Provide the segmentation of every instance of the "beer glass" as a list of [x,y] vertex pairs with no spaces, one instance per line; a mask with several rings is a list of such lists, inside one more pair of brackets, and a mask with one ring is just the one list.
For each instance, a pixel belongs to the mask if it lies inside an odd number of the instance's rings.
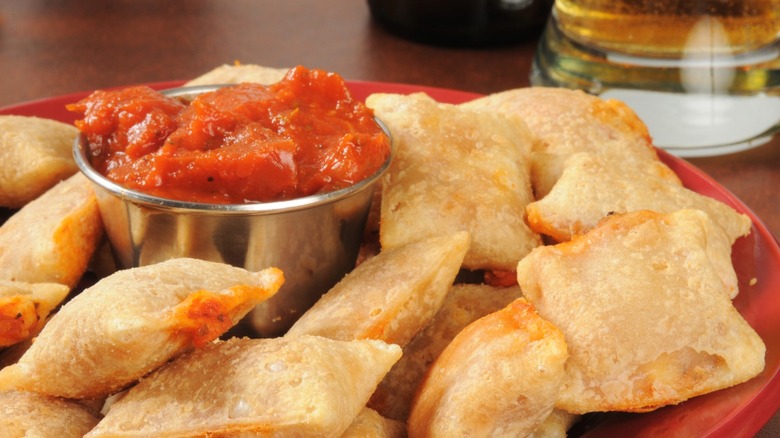
[[702,156],[735,152],[762,144],[780,130],[780,0],[556,0],[547,27],[540,39],[531,74],[532,85],[577,88],[607,98],[617,98],[632,107],[648,126],[656,145],[680,156]]

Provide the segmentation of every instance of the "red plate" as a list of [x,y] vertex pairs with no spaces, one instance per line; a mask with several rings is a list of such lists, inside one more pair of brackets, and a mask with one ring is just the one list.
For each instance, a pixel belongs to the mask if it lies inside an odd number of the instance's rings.
[[[753,437],[780,407],[780,307],[780,248],[776,240],[758,218],[739,200],[707,175],[687,162],[660,150],[660,158],[675,171],[687,187],[697,192],[722,201],[749,216],[753,222],[751,235],[738,240],[733,247],[733,262],[739,281],[740,292],[733,304],[767,344],[765,371],[747,383],[692,399],[678,405],[665,407],[650,413],[638,414],[595,414],[586,416],[572,431],[576,435],[591,437],[631,436],[732,437]],[[362,100],[370,94],[378,92],[397,93],[425,92],[441,102],[460,103],[480,96],[474,93],[429,87],[389,83],[350,81],[349,85],[355,97]],[[75,118],[63,107],[86,96],[89,92],[82,92],[0,108],[0,114],[11,114],[35,116],[70,122]],[[181,81],[148,84],[155,89],[171,88],[182,85]]]

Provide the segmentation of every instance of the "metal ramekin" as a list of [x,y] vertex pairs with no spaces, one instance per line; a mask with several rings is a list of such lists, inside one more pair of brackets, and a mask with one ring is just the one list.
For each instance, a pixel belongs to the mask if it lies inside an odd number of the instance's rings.
[[[392,160],[392,152],[383,166],[367,179],[340,190],[277,202],[238,204],[213,204],[189,202],[161,198],[123,187],[111,181],[93,169],[88,159],[85,138],[79,135],[74,144],[74,158],[79,168],[94,185],[105,228],[118,268],[128,268],[151,264],[175,257],[190,257],[226,263],[254,271],[273,266],[283,270],[286,281],[278,293],[255,310],[251,318],[253,326],[259,336],[269,337],[281,335],[324,293],[354,267],[376,184]],[[216,89],[220,86],[200,86],[164,90],[166,95],[188,97]],[[381,122],[377,122],[389,137],[389,132]]]

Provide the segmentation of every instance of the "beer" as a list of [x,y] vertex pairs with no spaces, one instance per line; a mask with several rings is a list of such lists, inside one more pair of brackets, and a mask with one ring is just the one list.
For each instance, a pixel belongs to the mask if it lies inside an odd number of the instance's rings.
[[[678,57],[687,52],[696,51],[719,54],[743,53],[759,49],[774,42],[780,32],[780,4],[775,0],[598,0],[558,0],[555,5],[555,12],[560,30],[570,38],[586,46],[633,56],[668,57]],[[691,44],[691,38],[702,32],[711,34],[709,44]]]
[[780,7],[778,0],[556,0],[551,18],[540,40],[531,75],[531,84],[582,89],[593,94],[621,100],[633,109],[647,125],[656,145],[682,156],[697,156],[735,152],[759,145],[780,130]]

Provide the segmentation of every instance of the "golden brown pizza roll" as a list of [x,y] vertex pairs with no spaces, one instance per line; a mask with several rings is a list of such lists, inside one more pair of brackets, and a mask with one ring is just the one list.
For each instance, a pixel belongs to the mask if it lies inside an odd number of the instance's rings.
[[472,245],[464,260],[464,268],[513,271],[518,260],[541,243],[539,236],[528,228],[524,220],[525,206],[533,200],[529,172],[529,153],[535,140],[520,118],[438,103],[422,92],[410,95],[373,94],[365,102],[390,129],[396,150],[393,162],[382,180],[383,187],[380,220],[380,240],[382,248],[392,248],[426,237],[465,230],[471,233]]
[[385,417],[403,421],[407,420],[413,397],[428,368],[458,333],[467,326],[478,319],[503,308],[521,296],[519,287],[498,288],[481,284],[457,284],[452,286],[439,310],[426,327],[407,345],[403,347],[403,355],[381,382],[369,401],[369,406]]
[[89,181],[79,172],[50,189],[10,217],[0,228],[0,279],[32,283],[60,283],[72,288],[84,274],[91,258],[103,236],[103,226],[95,195]]
[[576,414],[597,411],[647,411],[746,381],[761,372],[764,367],[765,347],[761,339],[734,308],[722,270],[730,271],[725,277],[733,276],[729,248],[724,232],[699,210],[682,210],[669,214],[644,211],[611,216],[591,231],[566,243],[538,248],[518,264],[518,281],[525,297],[536,306],[540,315],[562,329],[571,354],[566,365],[566,375],[557,407]]
[[396,248],[387,249],[358,266],[315,303],[290,329],[285,336],[316,335],[342,340],[363,339],[376,339],[403,346],[407,344],[430,320],[439,309],[460,268],[464,256],[469,247],[469,234],[464,231],[449,235],[433,237]]
[[699,194],[676,183],[668,183],[673,171],[660,161],[649,161],[631,168],[612,165],[591,153],[579,153],[567,158],[562,175],[548,195],[540,200],[529,204],[526,209],[529,224],[535,231],[552,237],[559,242],[569,240],[573,235],[583,233],[597,225],[600,220],[610,214],[642,210],[649,210],[666,213],[686,208],[695,208],[706,212],[712,220],[725,230],[731,242],[749,233],[751,224],[750,218],[718,200]]
[[27,437],[38,437],[81,438],[98,423],[99,417],[84,406],[75,401],[52,397],[29,392],[15,391],[0,391],[0,436],[6,438]]
[[174,259],[154,265],[119,271],[101,280],[66,303],[46,325],[31,346],[16,364],[0,370],[0,389],[20,389],[69,398],[100,398],[122,389],[179,354],[207,343],[224,333],[258,303],[276,293],[283,280],[282,273],[273,267],[255,273],[223,264],[192,259]]
[[36,198],[60,181],[74,174],[78,170],[72,154],[73,143],[79,132],[74,126],[53,120],[34,117],[10,115],[0,115],[0,206],[19,208]]
[[375,340],[340,341],[314,336],[257,339],[237,338],[210,344],[178,359],[144,379],[113,404],[104,418],[87,437],[130,436],[179,437],[204,436],[339,436],[353,423],[378,382],[401,354],[400,347]]
[[561,160],[576,152],[592,152],[608,158],[615,166],[627,166],[658,158],[647,128],[638,116],[625,104],[616,100],[606,100],[587,94],[582,91],[559,88],[530,87],[513,89],[488,95],[463,104],[467,108],[477,108],[521,117],[534,135],[541,140],[533,151],[532,162],[533,184],[537,200],[543,198],[560,175]]
[[350,426],[341,436],[341,438],[403,438],[407,436],[406,427],[406,423],[399,421],[384,418],[377,412],[369,408],[363,408]]
[[526,436],[533,432],[552,412],[564,375],[564,363],[567,358],[567,348],[563,335],[554,325],[537,315],[532,305],[520,298],[503,309],[486,316],[469,325],[457,335],[431,366],[414,400],[408,422],[409,436],[473,437],[482,436]]
[[258,83],[268,85],[280,81],[288,71],[288,68],[275,68],[251,64],[240,64],[225,64],[217,67],[185,83],[184,86],[208,85],[221,84],[234,84],[243,82]]
[[0,348],[7,347],[28,339],[36,334],[42,326],[51,311],[65,299],[70,290],[67,286],[55,283],[43,283],[33,284],[0,280]]

